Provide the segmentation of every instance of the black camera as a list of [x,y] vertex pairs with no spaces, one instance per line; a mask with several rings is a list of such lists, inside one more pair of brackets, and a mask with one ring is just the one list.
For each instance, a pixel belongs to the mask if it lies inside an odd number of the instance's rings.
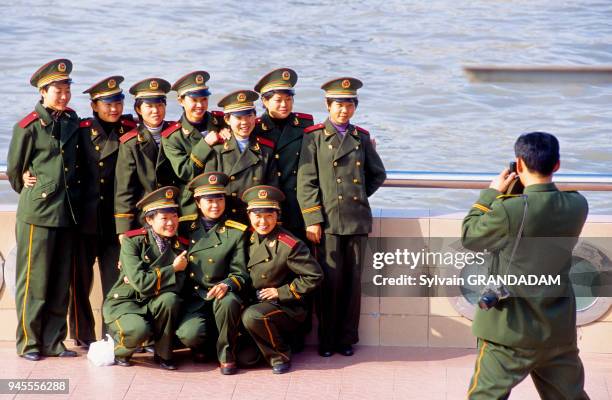
[[486,311],[494,307],[502,300],[511,296],[508,290],[505,286],[502,285],[498,286],[488,286],[484,288],[479,299],[478,304],[479,308]]

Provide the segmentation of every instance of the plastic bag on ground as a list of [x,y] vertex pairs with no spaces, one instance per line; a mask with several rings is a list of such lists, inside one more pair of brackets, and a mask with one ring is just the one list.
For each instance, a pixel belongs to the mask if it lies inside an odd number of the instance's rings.
[[90,344],[88,352],[87,357],[90,362],[96,366],[106,366],[114,364],[114,348],[115,344],[113,339],[110,335],[106,334],[106,339],[103,339]]

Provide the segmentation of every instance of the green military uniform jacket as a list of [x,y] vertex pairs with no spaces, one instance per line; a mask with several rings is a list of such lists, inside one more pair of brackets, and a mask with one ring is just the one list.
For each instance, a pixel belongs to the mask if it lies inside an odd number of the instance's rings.
[[207,292],[218,283],[226,283],[232,292],[239,293],[249,286],[249,277],[246,271],[246,262],[247,258],[245,242],[245,233],[247,226],[231,220],[222,220],[207,231],[199,217],[182,223],[188,225],[190,247],[189,252],[188,281],[185,286],[187,299],[191,299],[187,305],[187,311],[193,311],[201,306],[207,296]]
[[[144,124],[140,124],[138,128],[127,133],[120,138],[119,152],[116,167],[115,190],[115,205],[116,233],[120,234],[141,226],[140,216],[136,203],[143,197],[154,190],[164,186],[177,186],[178,180],[165,154],[162,146],[156,144],[152,136]],[[163,126],[165,130],[172,122],[165,121]]]
[[240,199],[243,192],[250,187],[257,185],[267,185],[278,186],[278,180],[276,164],[273,154],[275,144],[265,139],[257,138],[252,133],[249,146],[241,153],[234,135],[227,141],[213,146],[214,153],[206,163],[205,172],[214,171],[223,172],[229,176],[229,183],[225,186],[228,195],[226,209],[229,218],[242,222],[246,222],[244,212],[246,206]]
[[277,300],[281,309],[292,318],[300,321],[304,320],[306,313],[304,297],[318,287],[324,277],[320,266],[312,256],[308,248],[303,242],[281,227],[278,227],[260,241],[259,235],[254,232],[250,237],[248,269],[254,290],[269,288],[277,288],[279,296]]
[[306,226],[321,224],[325,233],[341,235],[368,234],[372,229],[372,216],[368,199],[382,184],[386,178],[385,168],[379,156],[372,145],[368,132],[356,126],[350,124],[343,139],[328,119],[324,124],[315,125],[305,130],[298,173],[298,199]]
[[[207,144],[203,139],[203,134],[196,129],[183,114],[179,122],[172,124],[163,132],[161,141],[165,154],[169,161],[179,181],[178,186],[181,191],[181,195],[179,203],[181,215],[195,214],[197,210],[191,191],[186,189],[186,185],[195,177],[204,172],[204,168],[205,162],[209,157],[212,152],[212,147]],[[205,113],[203,121],[207,132],[214,131],[218,132],[225,127],[223,116],[223,112],[217,111]]]
[[[173,266],[174,259],[182,252],[188,248],[188,240],[176,236],[163,254],[162,254],[151,232],[142,228],[134,231],[127,232],[122,244],[120,256],[121,270],[117,281],[106,297],[103,307],[103,314],[105,323],[111,323],[123,315],[129,313],[133,314],[146,315],[147,311],[146,305],[148,301],[162,293],[168,292],[181,293],[186,275],[183,271],[175,272]],[[124,282],[126,276],[130,283]]]
[[527,286],[523,285],[508,287],[512,297],[501,300],[496,307],[486,311],[477,309],[473,325],[473,333],[480,338],[509,347],[536,348],[562,346],[576,343],[576,307],[574,294],[569,278],[573,248],[580,234],[588,213],[587,200],[578,192],[560,192],[553,183],[529,185],[524,192],[528,206],[522,235],[511,265],[508,267],[511,255],[524,212],[524,198],[519,196],[506,196],[493,189],[483,190],[478,200],[463,221],[462,232],[462,244],[470,250],[479,251],[487,250],[495,255],[493,269],[496,273],[520,276],[534,274],[538,276],[549,275],[560,275],[561,285],[543,286]]
[[304,223],[297,198],[297,174],[304,133],[304,129],[313,125],[313,115],[298,113],[291,113],[287,118],[286,124],[283,128],[277,127],[267,111],[258,120],[253,134],[259,137],[268,139],[274,143],[274,156],[276,160],[279,179],[278,186],[283,192],[286,198],[282,205],[282,215],[283,227],[296,232],[304,230]]
[[80,231],[87,234],[96,234],[112,243],[116,241],[114,210],[114,192],[115,170],[119,146],[119,137],[135,128],[136,124],[131,115],[123,115],[119,121],[119,128],[106,133],[97,118],[87,118],[80,121],[80,131],[83,157],[85,161],[82,167],[83,180],[81,208]]
[[[13,133],[8,154],[7,174],[12,188],[20,194],[17,212],[17,218],[24,223],[48,227],[66,227],[77,223],[80,194],[80,176],[78,166],[79,156],[79,120],[75,112],[69,108],[63,112],[56,122],[40,102],[35,105],[35,110],[14,126]],[[32,188],[24,187],[22,175],[28,170],[38,180]]]

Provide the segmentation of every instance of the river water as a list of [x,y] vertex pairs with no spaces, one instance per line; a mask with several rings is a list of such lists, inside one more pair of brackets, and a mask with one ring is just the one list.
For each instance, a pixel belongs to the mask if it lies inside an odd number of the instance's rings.
[[[163,3],[143,0],[119,1],[88,1],[47,0],[43,1],[18,1],[3,7],[0,16],[0,74],[5,104],[0,111],[0,162],[5,163],[13,124],[31,111],[38,96],[28,79],[39,66],[53,58],[68,57],[74,62],[72,107],[83,116],[90,114],[87,97],[80,92],[107,75],[125,75],[124,89],[144,77],[159,76],[172,82],[193,69],[206,69],[211,75],[211,106],[232,89],[251,88],[259,77],[276,67],[289,66],[299,73],[295,110],[314,114],[316,122],[326,117],[320,84],[332,78],[348,74],[364,81],[359,107],[353,122],[371,131],[388,170],[472,171],[493,172],[501,170],[513,156],[512,146],[517,134],[538,129],[556,134],[561,143],[563,173],[610,173],[612,162],[612,86],[600,85],[469,84],[461,68],[463,64],[584,65],[612,64],[612,2],[606,1],[483,0],[466,2],[443,0],[422,1],[388,0],[384,2],[371,1],[245,2],[170,1]],[[451,191],[383,188],[372,199],[373,206],[438,212],[467,210],[478,194],[474,191]],[[612,213],[612,193],[586,193],[593,213]],[[178,104],[170,97],[167,119],[176,119],[181,114]],[[0,203],[16,201],[6,183],[0,193]],[[128,94],[125,109],[131,109],[133,101]]]

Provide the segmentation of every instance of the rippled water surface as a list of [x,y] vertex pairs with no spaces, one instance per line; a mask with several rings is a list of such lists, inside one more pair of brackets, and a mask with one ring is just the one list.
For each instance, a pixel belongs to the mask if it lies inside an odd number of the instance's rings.
[[[5,163],[13,124],[32,109],[38,94],[29,84],[29,77],[43,62],[64,56],[74,61],[72,106],[82,115],[90,114],[87,97],[80,93],[101,78],[118,73],[126,76],[125,88],[144,77],[159,76],[172,82],[189,71],[202,68],[211,73],[212,105],[231,89],[251,88],[260,76],[274,68],[288,65],[299,73],[295,110],[312,113],[318,122],[326,117],[320,84],[336,76],[351,75],[364,80],[358,111],[352,122],[371,130],[387,169],[450,171],[498,171],[513,157],[512,145],[518,133],[540,129],[557,134],[562,146],[562,173],[610,173],[612,162],[612,87],[583,85],[470,84],[460,69],[463,64],[528,64],[593,65],[612,64],[612,4],[608,1],[418,1],[388,0],[383,3],[374,1],[244,2],[169,1],[156,5],[151,1],[50,1],[15,1],[0,13],[0,74],[5,102],[0,112],[0,162]],[[383,189],[372,198],[374,206],[412,209],[465,210],[477,194],[473,191],[448,191],[401,189]],[[586,193],[594,213],[612,213],[612,193]],[[177,119],[181,111],[173,98],[169,100],[168,119]],[[4,184],[0,200],[6,203],[15,199]],[[131,109],[132,100],[128,95],[126,106]]]

